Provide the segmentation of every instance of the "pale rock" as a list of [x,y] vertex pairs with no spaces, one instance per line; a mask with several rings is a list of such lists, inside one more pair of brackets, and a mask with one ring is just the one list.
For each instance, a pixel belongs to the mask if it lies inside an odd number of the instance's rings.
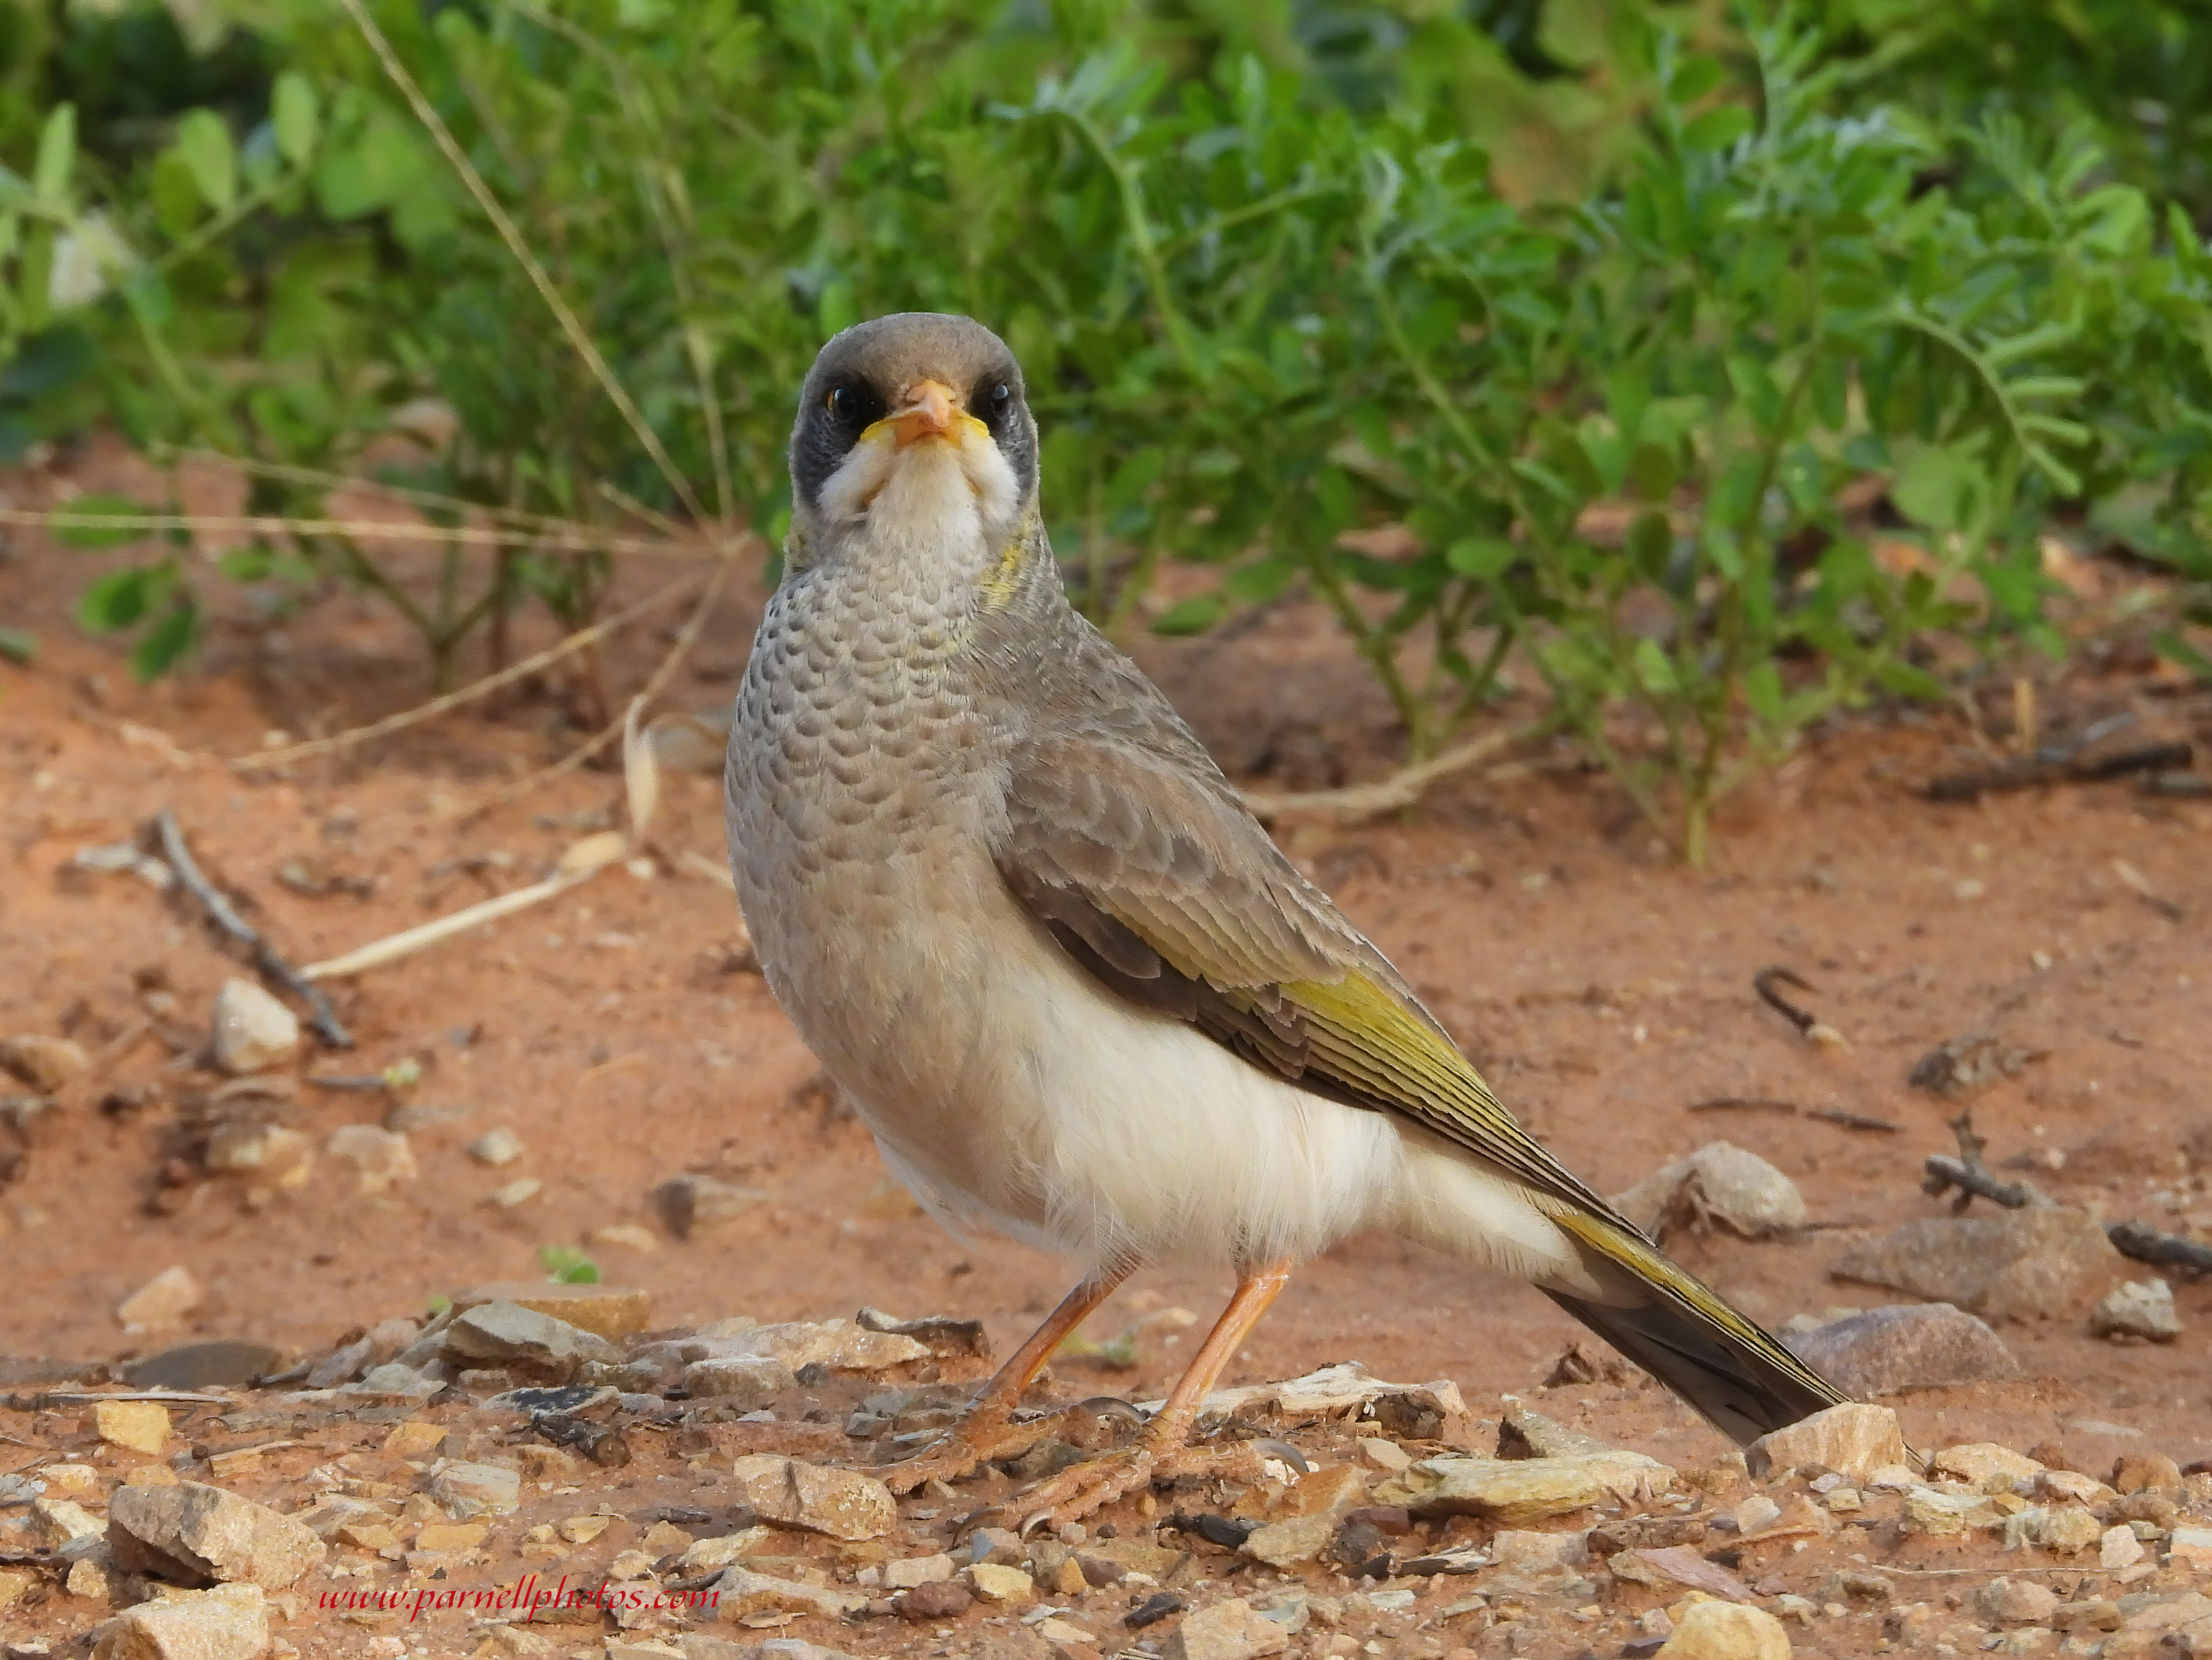
[[2070,1504],[2046,1511],[2035,1532],[2035,1541],[2048,1549],[2069,1554],[2079,1554],[2098,1545],[2103,1537],[2103,1527],[2092,1511]]
[[1244,1597],[1232,1597],[1190,1611],[1168,1637],[1163,1651],[1164,1660],[1257,1660],[1258,1657],[1279,1653],[1288,1647],[1291,1638],[1284,1626],[1259,1614]]
[[160,1402],[146,1401],[105,1401],[96,1402],[94,1408],[94,1431],[101,1440],[155,1458],[166,1452],[171,1428],[167,1408]]
[[[781,1548],[775,1529],[757,1524],[730,1535],[700,1539],[685,1549],[679,1560],[679,1570],[685,1578],[716,1572],[741,1564],[748,1557],[776,1554]],[[594,1518],[572,1518],[572,1523],[562,1523],[562,1536],[570,1537],[568,1528],[574,1523],[589,1521]],[[587,1537],[573,1542],[589,1542]],[[597,1537],[597,1529],[588,1537]]]
[[118,1487],[109,1499],[110,1549],[118,1567],[185,1581],[250,1583],[265,1590],[281,1590],[321,1562],[328,1553],[324,1541],[302,1522],[223,1489],[195,1481],[172,1486]]
[[956,1570],[951,1554],[939,1553],[933,1555],[897,1560],[884,1563],[882,1569],[882,1584],[886,1590],[897,1590],[953,1578]]
[[181,1266],[173,1266],[156,1275],[118,1304],[115,1316],[126,1331],[147,1331],[173,1327],[182,1323],[199,1304],[203,1294],[200,1286],[190,1272]]
[[1380,1436],[1362,1436],[1357,1441],[1357,1450],[1361,1461],[1375,1470],[1386,1474],[1399,1474],[1411,1466],[1413,1456],[1395,1443]]
[[824,1365],[836,1371],[869,1372],[930,1358],[928,1347],[914,1337],[866,1330],[841,1319],[823,1323],[794,1323],[750,1327],[732,1338],[733,1353],[764,1356],[778,1360],[794,1373],[810,1364]]
[[2165,1280],[2154,1278],[2148,1280],[2124,1282],[2106,1295],[2090,1313],[2091,1333],[2109,1339],[2138,1339],[2169,1343],[2182,1335],[2183,1328],[2170,1286]]
[[1486,1549],[1490,1562],[1477,1581],[1484,1595],[1522,1597],[1587,1592],[1591,1589],[1582,1578],[1581,1572],[1589,1563],[1588,1535],[1582,1532],[1556,1533],[1506,1528],[1494,1533]]
[[1906,1493],[1901,1523],[1905,1531],[1941,1537],[1997,1529],[2002,1525],[2002,1515],[1990,1496],[1978,1493],[1951,1493],[1929,1486],[1917,1486]]
[[88,1557],[78,1560],[71,1566],[64,1579],[64,1588],[70,1595],[106,1602],[110,1594],[109,1576],[97,1561]]
[[312,1168],[313,1151],[311,1139],[301,1131],[275,1124],[227,1121],[210,1133],[204,1159],[210,1171],[289,1188],[301,1185]]
[[1877,1464],[1865,1478],[1864,1486],[1875,1490],[1904,1493],[1919,1484],[1921,1477],[1913,1468],[1903,1462]]
[[2103,1530],[2099,1541],[2100,1566],[2109,1572],[2130,1566],[2142,1560],[2145,1553],[2143,1544],[2126,1525],[2117,1525]]
[[2033,1579],[2000,1577],[1983,1586],[1977,1595],[1977,1603],[1984,1620],[1993,1625],[2022,1624],[2047,1625],[2062,1601],[2050,1588]]
[[713,1583],[717,1617],[727,1620],[738,1620],[756,1614],[792,1613],[840,1618],[866,1606],[866,1596],[774,1577],[733,1566],[721,1573]]
[[588,1362],[617,1363],[621,1354],[607,1340],[544,1313],[502,1299],[480,1304],[456,1315],[443,1332],[443,1349],[449,1359],[509,1368],[551,1383],[567,1383]]
[[0,1043],[0,1071],[5,1071],[40,1094],[52,1094],[90,1069],[90,1058],[82,1046],[71,1039],[37,1034],[25,1034]]
[[1376,1487],[1376,1502],[1385,1505],[1401,1504],[1421,1516],[1464,1514],[1486,1517],[1509,1525],[1537,1521],[1615,1499],[1644,1501],[1674,1486],[1675,1471],[1657,1461],[1634,1451],[1618,1450],[1577,1456],[1510,1460],[1449,1456],[1425,1459]]
[[2212,1620],[2212,1598],[2193,1590],[2176,1595],[2154,1593],[2160,1600],[2144,1602],[2140,1607],[2133,1596],[2120,1602],[2123,1616],[2121,1630],[2130,1632],[2171,1633]]
[[1761,1157],[1719,1140],[1668,1164],[1613,1198],[1613,1206],[1653,1239],[1662,1239],[1677,1228],[1708,1229],[1717,1226],[1747,1238],[1760,1238],[1803,1227],[1808,1217],[1802,1195],[1790,1179]]
[[1504,1395],[1501,1402],[1505,1409],[1500,1426],[1498,1450],[1500,1456],[1547,1457],[1599,1454],[1614,1450],[1608,1443],[1568,1426],[1528,1407],[1515,1395]]
[[509,1514],[518,1508],[520,1497],[520,1471],[498,1465],[470,1462],[455,1462],[437,1468],[431,1477],[427,1490],[454,1521],[465,1521],[489,1514]]
[[[95,1493],[100,1487],[99,1472],[91,1465],[77,1463],[60,1463],[44,1467],[39,1473],[51,1490],[67,1496]],[[101,1403],[107,1406],[120,1403]]]
[[1984,1321],[1947,1303],[1891,1304],[1850,1314],[1782,1339],[1802,1359],[1848,1395],[1863,1400],[1904,1389],[2017,1377],[2020,1365],[2002,1341]]
[[2069,1469],[2047,1468],[2041,1472],[2036,1481],[2037,1496],[2051,1499],[2069,1499],[2093,1505],[2108,1502],[2118,1496],[2112,1487],[2087,1475]]
[[262,1587],[250,1584],[228,1584],[202,1591],[173,1591],[127,1609],[105,1628],[92,1651],[93,1660],[257,1660],[270,1649],[266,1602]]
[[258,1072],[283,1064],[297,1054],[301,1038],[299,1019],[288,1006],[258,984],[235,977],[227,980],[218,992],[212,1012],[211,1049],[217,1067],[234,1076]]
[[659,1240],[650,1229],[640,1225],[625,1223],[606,1225],[592,1230],[586,1237],[586,1243],[597,1247],[628,1250],[645,1253],[655,1251],[659,1248]]
[[654,1189],[652,1197],[665,1225],[679,1241],[719,1231],[772,1197],[766,1190],[728,1183],[704,1175],[684,1175],[665,1181]]
[[1744,1450],[1749,1474],[1759,1479],[1810,1465],[1820,1465],[1858,1482],[1870,1483],[1878,1468],[1905,1463],[1905,1448],[1895,1412],[1888,1408],[1859,1403],[1848,1403],[1824,1409],[1796,1423],[1758,1438]]
[[1931,1475],[1961,1482],[1990,1494],[2014,1492],[2020,1484],[2032,1482],[2045,1472],[2040,1462],[1994,1443],[1958,1444],[1936,1452],[1931,1462]]
[[[1423,1384],[1392,1383],[1373,1377],[1359,1362],[1338,1362],[1299,1377],[1215,1390],[1206,1397],[1202,1409],[1206,1415],[1250,1414],[1272,1411],[1285,1418],[1340,1417],[1381,1399],[1403,1398],[1444,1417],[1464,1415],[1467,1408],[1455,1383],[1443,1378]],[[1139,1403],[1146,1413],[1156,1412],[1164,1402]]]
[[487,1197],[487,1202],[501,1208],[514,1209],[535,1197],[544,1189],[541,1178],[525,1177],[506,1183],[493,1190]]
[[545,1281],[513,1280],[479,1286],[456,1296],[453,1305],[454,1317],[483,1304],[502,1300],[562,1322],[583,1332],[613,1341],[641,1333],[652,1323],[653,1293],[641,1287],[605,1284],[572,1284]]
[[896,1505],[888,1488],[878,1480],[859,1472],[816,1465],[772,1455],[751,1455],[735,1459],[732,1469],[741,1499],[764,1522],[854,1542],[874,1539],[891,1531],[897,1523]]
[[354,1168],[359,1191],[366,1195],[380,1194],[416,1176],[417,1171],[408,1137],[404,1132],[389,1131],[373,1125],[356,1123],[342,1127],[331,1134],[325,1144],[325,1152],[332,1159]]
[[684,1368],[684,1386],[692,1396],[720,1398],[742,1409],[755,1410],[767,1406],[781,1393],[796,1387],[794,1372],[783,1361],[769,1355],[746,1355],[702,1359]]
[[44,1495],[32,1501],[29,1517],[32,1533],[47,1548],[70,1559],[97,1548],[106,1535],[107,1525],[74,1500]]
[[1659,1660],[1790,1660],[1791,1645],[1782,1622],[1761,1608],[1729,1602],[1706,1601],[1692,1602],[1675,1614],[1674,1633],[1656,1652]]
[[2176,1566],[2195,1573],[2212,1573],[2212,1528],[2198,1526],[2178,1526],[2172,1530],[2168,1543],[2169,1560]]
[[1831,1272],[1841,1278],[1898,1289],[1997,1319],[2047,1318],[2059,1315],[2103,1292],[2124,1261],[2094,1217],[2078,1207],[2029,1207],[1996,1216],[1928,1218],[1905,1223],[1844,1253]]
[[1031,1575],[1021,1568],[988,1562],[972,1564],[964,1572],[972,1590],[982,1600],[994,1604],[1030,1601],[1035,1596],[1035,1583]]
[[469,1143],[466,1151],[471,1158],[485,1165],[495,1168],[512,1164],[523,1157],[526,1150],[520,1137],[511,1128],[501,1125],[489,1131]]
[[1279,1569],[1316,1559],[1331,1544],[1340,1523],[1337,1514],[1322,1511],[1266,1523],[1248,1535],[1240,1548],[1244,1554]]

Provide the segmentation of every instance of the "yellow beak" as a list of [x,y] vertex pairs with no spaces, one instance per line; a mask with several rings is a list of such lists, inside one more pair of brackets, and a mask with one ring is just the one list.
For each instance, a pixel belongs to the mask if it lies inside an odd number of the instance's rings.
[[906,404],[887,419],[900,448],[925,438],[948,436],[963,414],[957,398],[950,389],[934,380],[924,380],[909,388]]

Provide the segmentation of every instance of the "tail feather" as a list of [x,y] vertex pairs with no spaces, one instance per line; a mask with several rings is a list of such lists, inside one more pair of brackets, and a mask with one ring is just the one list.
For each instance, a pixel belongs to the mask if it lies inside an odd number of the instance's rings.
[[1630,1294],[1630,1301],[1601,1304],[1547,1287],[1554,1300],[1741,1444],[1850,1398],[1715,1292],[1644,1240],[1604,1218],[1584,1214],[1557,1218],[1611,1272],[1604,1277]]

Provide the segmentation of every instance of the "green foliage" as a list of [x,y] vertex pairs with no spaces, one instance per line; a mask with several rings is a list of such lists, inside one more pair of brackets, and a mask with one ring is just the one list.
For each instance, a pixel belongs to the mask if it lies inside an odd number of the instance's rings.
[[[441,685],[473,631],[534,600],[574,626],[599,606],[613,556],[600,542],[638,513],[705,513],[781,536],[789,398],[823,337],[857,317],[902,307],[963,310],[1000,326],[1024,359],[1045,435],[1046,504],[1076,599],[1108,627],[1187,634],[1296,591],[1327,604],[1392,697],[1418,758],[1525,674],[1650,818],[1700,855],[1713,803],[1829,714],[1882,696],[1938,696],[1958,647],[2055,651],[2038,539],[2054,515],[2078,520],[2212,586],[2212,330],[2200,235],[2207,49],[2173,5],[2100,0],[1819,0],[1771,24],[1710,0],[1485,0],[1471,4],[1168,9],[1136,0],[783,0],[374,1],[378,22],[673,464],[664,474],[361,36],[320,3],[267,0],[256,25],[144,83],[164,93],[124,120],[109,77],[88,161],[66,101],[0,110],[26,173],[0,177],[0,442],[105,414],[143,444],[215,447],[252,462],[253,514],[324,519],[327,481],[376,453],[445,525],[468,511],[570,533],[477,558],[453,544],[426,582],[327,526],[225,550],[214,570],[283,599],[342,581],[380,593],[421,634]],[[138,631],[142,672],[189,647],[206,569],[176,544],[87,590],[87,625]],[[1172,607],[1153,593],[1166,561],[1212,579]],[[56,304],[56,253],[66,236],[81,283]],[[1867,502],[1901,521],[1868,533]]]
[[559,1244],[547,1244],[540,1247],[538,1254],[540,1263],[553,1283],[576,1285],[600,1284],[601,1276],[599,1268],[586,1253],[575,1247]]

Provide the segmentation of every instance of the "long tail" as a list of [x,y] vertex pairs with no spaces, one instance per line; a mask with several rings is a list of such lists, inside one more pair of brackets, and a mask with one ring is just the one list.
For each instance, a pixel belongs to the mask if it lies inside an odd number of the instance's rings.
[[1596,1303],[1546,1288],[1556,1302],[1687,1402],[1721,1430],[1742,1444],[1849,1398],[1711,1290],[1640,1237],[1607,1219],[1580,1211],[1553,1216],[1603,1268],[1602,1279],[1625,1294],[1621,1303]]

